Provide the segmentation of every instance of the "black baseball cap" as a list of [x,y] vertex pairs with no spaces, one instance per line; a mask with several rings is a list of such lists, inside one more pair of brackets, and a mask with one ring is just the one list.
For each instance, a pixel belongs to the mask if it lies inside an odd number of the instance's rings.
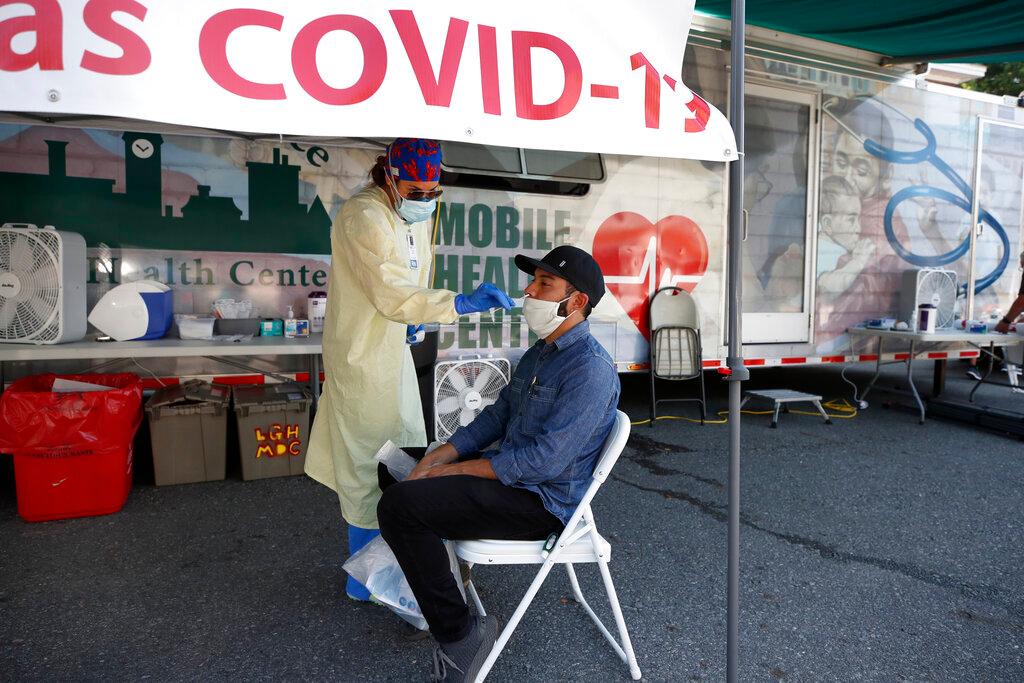
[[561,245],[553,249],[540,260],[521,254],[515,256],[515,263],[518,268],[532,276],[538,268],[568,281],[573,287],[587,295],[591,306],[595,307],[605,293],[605,284],[603,275],[597,262],[588,252],[573,246]]

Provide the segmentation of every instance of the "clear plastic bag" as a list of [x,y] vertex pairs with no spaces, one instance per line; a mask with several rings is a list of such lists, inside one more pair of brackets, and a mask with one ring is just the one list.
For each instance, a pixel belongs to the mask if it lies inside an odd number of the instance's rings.
[[[383,444],[375,455],[375,460],[379,463],[385,465],[394,479],[400,482],[406,479],[418,463],[416,460],[399,448],[389,440]],[[443,444],[435,441],[430,444],[425,451],[425,455],[429,455],[434,450]]]
[[416,460],[397,447],[394,443],[388,440],[381,447],[375,455],[375,460],[380,463],[386,466],[392,477],[397,481],[402,481],[407,478],[417,464]]
[[[403,619],[422,631],[429,629],[415,597],[393,552],[381,536],[377,536],[344,563],[343,568],[347,573],[366,587],[376,599],[388,607]],[[465,598],[463,585],[460,577],[457,560],[450,542],[446,541],[450,564],[457,583]]]

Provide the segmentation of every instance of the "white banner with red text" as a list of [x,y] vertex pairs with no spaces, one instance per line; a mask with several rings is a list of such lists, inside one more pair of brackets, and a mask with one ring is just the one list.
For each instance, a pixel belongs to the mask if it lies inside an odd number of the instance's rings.
[[694,2],[669,0],[611,4],[580,0],[521,0],[509,3],[348,0],[343,3],[320,0],[286,3],[269,0],[21,0],[0,2],[0,106],[5,111],[126,118],[221,130],[320,137],[426,137],[491,145],[729,161],[736,157],[734,136],[724,116],[679,80]]

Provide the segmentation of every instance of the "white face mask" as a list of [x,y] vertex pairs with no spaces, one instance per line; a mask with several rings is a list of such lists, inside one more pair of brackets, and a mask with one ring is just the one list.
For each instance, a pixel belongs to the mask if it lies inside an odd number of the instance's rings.
[[437,200],[433,199],[425,201],[421,200],[411,200],[402,196],[398,190],[397,185],[389,172],[385,174],[395,194],[396,199],[395,210],[405,223],[412,224],[428,220],[432,215],[436,208]]
[[529,296],[524,299],[523,306],[523,314],[529,329],[535,333],[539,338],[546,338],[566,320],[566,316],[557,315],[561,304],[570,299],[572,294],[561,301],[550,301],[540,300]]
[[437,204],[436,199],[426,201],[412,200],[399,196],[396,210],[400,217],[408,224],[412,224],[428,220],[432,216]]

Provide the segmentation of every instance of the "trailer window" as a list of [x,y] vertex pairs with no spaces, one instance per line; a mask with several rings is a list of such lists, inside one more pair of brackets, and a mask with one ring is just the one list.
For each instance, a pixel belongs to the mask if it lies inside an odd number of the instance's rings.
[[449,169],[469,172],[476,171],[516,174],[524,173],[520,149],[514,148],[487,146],[456,142],[443,142],[443,165]]
[[604,171],[600,155],[593,153],[570,152],[524,149],[527,173],[534,176],[548,176],[558,178],[571,178],[598,182],[604,179]]
[[475,145],[467,143],[445,142],[443,146],[443,182],[449,185],[485,189],[578,196],[585,195],[591,183],[604,181],[604,163],[598,153],[568,152]]

